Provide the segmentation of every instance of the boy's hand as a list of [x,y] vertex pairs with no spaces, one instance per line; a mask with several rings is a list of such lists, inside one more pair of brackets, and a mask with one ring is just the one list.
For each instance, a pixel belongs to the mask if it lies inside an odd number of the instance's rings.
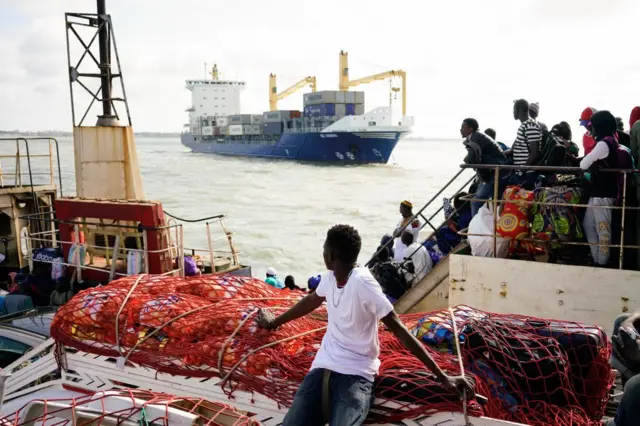
[[275,317],[273,313],[265,309],[260,309],[256,318],[256,323],[261,327],[268,330],[272,330],[276,328],[274,324]]
[[474,385],[472,381],[469,377],[453,376],[445,376],[442,381],[444,387],[455,391],[461,398],[466,390],[467,399],[471,399],[475,398]]

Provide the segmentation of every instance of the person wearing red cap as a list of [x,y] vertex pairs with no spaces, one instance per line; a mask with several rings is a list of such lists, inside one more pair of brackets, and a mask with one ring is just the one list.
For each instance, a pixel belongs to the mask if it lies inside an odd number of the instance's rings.
[[591,133],[591,118],[597,110],[591,107],[587,107],[582,111],[580,118],[580,125],[586,128],[586,132],[583,137],[583,147],[585,155],[589,154],[592,151],[596,144],[596,141],[593,137]]

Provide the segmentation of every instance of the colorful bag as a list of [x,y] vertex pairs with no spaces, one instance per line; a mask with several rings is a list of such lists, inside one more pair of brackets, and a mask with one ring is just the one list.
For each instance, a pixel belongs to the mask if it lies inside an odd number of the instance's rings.
[[519,248],[523,248],[525,252],[530,252],[535,248],[530,242],[518,241],[530,237],[530,231],[529,229],[531,204],[534,199],[534,192],[523,189],[518,186],[508,186],[505,191],[503,197],[506,202],[497,224],[497,232],[500,236],[511,239],[509,253],[513,253]]
[[552,242],[552,248],[558,248],[557,241],[573,241],[582,239],[584,236],[580,221],[578,216],[576,207],[549,205],[546,203],[557,204],[579,204],[582,197],[582,190],[577,187],[561,186],[553,187],[539,188],[534,191],[536,204],[533,205],[532,212],[533,216],[532,231],[533,238]]

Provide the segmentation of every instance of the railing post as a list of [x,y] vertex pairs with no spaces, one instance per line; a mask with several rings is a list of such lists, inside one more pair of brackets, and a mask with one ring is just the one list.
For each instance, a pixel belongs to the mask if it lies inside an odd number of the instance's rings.
[[[145,228],[143,231],[143,248],[144,264],[144,268],[145,274],[149,275],[149,264],[148,243],[148,238],[147,231]],[[171,241],[169,241],[169,253],[171,256]],[[169,233],[170,235],[170,231],[169,229]]]
[[[112,258],[110,267],[109,282],[111,282],[115,277],[117,262],[120,244],[120,234],[119,232],[116,236],[115,241]],[[108,237],[107,240],[106,244],[108,247]],[[126,256],[126,248],[125,250],[125,258]]]
[[[76,266],[77,277],[79,284],[82,280],[81,263],[84,264],[84,259],[80,259],[80,229],[78,224],[76,223],[74,226],[75,235],[74,236],[75,249],[74,254],[74,258]],[[73,292],[73,283],[71,289]]]
[[494,230],[493,239],[493,257],[496,258],[497,256],[497,219],[498,215],[497,206],[499,187],[499,167],[496,167],[494,171],[494,182],[493,201],[492,199],[493,207]]
[[623,269],[624,245],[624,235],[625,221],[626,201],[627,179],[627,173],[625,170],[623,173],[623,185],[622,204],[621,223],[620,244],[619,267],[619,269]]
[[184,264],[184,232],[183,227],[181,224],[179,233],[180,237],[179,252],[179,269],[180,269],[179,273],[181,277],[185,277]]
[[210,226],[209,222],[206,222],[206,226],[207,238],[209,254],[210,258],[211,272],[214,275],[216,271],[215,266],[215,259],[213,250]]
[[51,140],[49,140],[49,155],[50,175],[50,185],[54,185],[55,180],[54,176],[53,157],[53,153]]
[[21,180],[20,159],[20,143],[19,139],[16,139],[16,161],[14,179],[14,184],[17,188],[21,186]]

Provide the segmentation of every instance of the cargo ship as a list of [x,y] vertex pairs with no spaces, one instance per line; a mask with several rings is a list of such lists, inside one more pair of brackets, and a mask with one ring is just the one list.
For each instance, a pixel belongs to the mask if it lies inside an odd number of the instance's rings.
[[[347,52],[340,52],[340,91],[316,91],[316,77],[306,77],[278,94],[275,74],[270,74],[269,100],[270,110],[261,114],[240,114],[240,94],[246,86],[246,82],[220,79],[217,65],[213,66],[209,78],[198,80],[186,80],[186,88],[191,91],[192,106],[188,108],[189,122],[181,136],[181,143],[194,152],[254,157],[260,157],[343,164],[387,163],[399,139],[411,132],[414,118],[406,115],[406,73],[398,69],[355,80],[348,80]],[[391,85],[390,105],[365,112],[365,93],[361,91],[348,91],[351,87],[377,80],[390,79],[392,83],[399,77],[402,82],[401,88]],[[303,110],[277,110],[277,102],[308,85],[312,91],[303,95]],[[392,102],[402,90],[402,117],[396,121],[393,117]]]

